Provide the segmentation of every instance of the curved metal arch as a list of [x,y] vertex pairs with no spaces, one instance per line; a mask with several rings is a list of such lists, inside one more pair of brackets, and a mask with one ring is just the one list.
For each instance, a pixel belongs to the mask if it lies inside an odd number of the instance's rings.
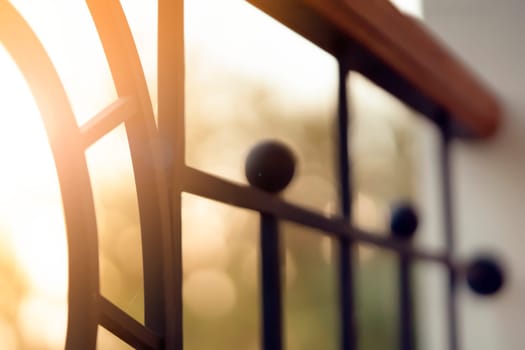
[[134,170],[140,213],[142,240],[145,300],[145,316],[146,326],[164,337],[164,345],[167,349],[182,348],[181,300],[180,295],[181,273],[179,229],[174,230],[170,219],[170,194],[167,182],[167,173],[170,167],[164,154],[170,151],[162,148],[142,67],[132,35],[122,8],[118,1],[110,0],[88,0],[87,3],[104,49],[119,97],[131,96],[137,101],[138,112],[125,123]]
[[44,48],[26,21],[8,1],[2,0],[0,4],[0,40],[13,58],[23,75],[39,108],[55,161],[61,192],[67,231],[69,271],[67,349],[95,348],[99,311],[99,287],[97,233],[96,220],[90,181],[80,132],[63,86],[55,69]]

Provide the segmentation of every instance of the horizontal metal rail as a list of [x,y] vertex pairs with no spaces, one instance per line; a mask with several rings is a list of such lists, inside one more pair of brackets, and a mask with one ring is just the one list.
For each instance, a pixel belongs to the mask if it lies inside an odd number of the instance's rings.
[[182,181],[183,185],[183,191],[189,193],[235,206],[271,214],[280,219],[290,221],[319,230],[319,234],[354,240],[358,243],[366,244],[395,251],[409,258],[437,262],[451,269],[461,269],[463,264],[454,260],[446,253],[437,253],[415,248],[409,244],[381,234],[363,230],[352,226],[345,219],[338,217],[327,217],[318,213],[288,202],[277,196],[272,195],[252,187],[236,184],[203,172],[199,170],[186,166],[183,171]]

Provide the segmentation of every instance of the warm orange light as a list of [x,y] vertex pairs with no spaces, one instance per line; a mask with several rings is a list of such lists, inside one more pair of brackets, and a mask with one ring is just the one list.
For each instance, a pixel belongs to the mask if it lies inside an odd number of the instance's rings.
[[[29,287],[27,295],[23,295],[16,325],[0,318],[0,343],[10,349],[20,347],[13,327],[18,327],[26,344],[51,348],[62,348],[65,334],[67,286],[67,245],[60,193],[52,156],[40,116],[26,83],[17,67],[0,43],[0,245],[9,247]],[[286,114],[302,117],[304,110],[331,110],[336,87],[336,61],[323,51],[315,49],[303,39],[241,0],[188,0],[185,6],[186,15],[187,61],[187,70],[193,72],[191,84],[198,85],[215,77],[207,70],[216,65],[223,71],[233,70],[267,86],[279,106],[295,112]],[[34,1],[10,0],[29,23],[45,47],[63,82],[79,126],[117,98],[111,75],[99,39],[85,3],[78,1]],[[229,222],[214,204],[186,196],[184,242],[185,304],[204,318],[214,318],[231,312],[235,307],[238,297],[236,287],[225,270],[233,245],[227,231],[228,227],[249,220],[240,214]],[[139,52],[153,105],[156,110],[156,2],[122,0]],[[102,294],[120,295],[125,288],[122,275],[117,264],[140,258],[141,250],[131,241],[139,236],[137,227],[124,227],[128,235],[119,235],[104,228],[105,222],[114,218],[111,213],[98,213],[100,241],[117,242],[118,247],[115,259],[100,255],[101,279],[111,279],[112,285],[101,283]],[[253,140],[240,136],[234,141],[225,131],[200,148],[205,151],[193,160],[196,165],[207,164],[213,170],[235,180],[243,180],[241,159]],[[125,134],[120,130],[111,145],[92,157],[88,149],[88,159],[96,170],[91,175],[93,179],[109,186],[124,182],[132,188],[134,179],[129,175],[130,159],[120,156],[125,150]],[[203,103],[187,103],[188,116],[196,111],[209,119],[200,122],[216,123],[217,117],[233,119],[232,106],[227,98],[216,95]],[[358,197],[358,209],[367,220],[378,220],[378,209],[364,197]],[[256,249],[243,251],[247,279],[255,283]],[[330,188],[328,181],[312,177],[305,177],[296,184],[318,188]],[[293,256],[287,251],[287,285],[293,284],[297,272]],[[237,167],[229,160],[217,157],[213,151],[218,143],[224,145],[224,153],[235,159]],[[327,261],[331,260],[330,239],[323,242],[322,254]],[[99,332],[99,344],[111,344],[110,333]],[[332,215],[336,208],[332,202],[318,204]],[[369,104],[385,111],[385,106],[375,101]],[[137,291],[128,304],[134,303],[141,295]],[[141,264],[130,269],[139,276]],[[329,113],[320,113],[319,118],[333,118]],[[199,59],[206,59],[207,65],[199,66]],[[187,119],[190,132],[194,121]],[[292,187],[290,193],[303,191]],[[371,96],[369,92],[363,96],[364,101]],[[314,113],[305,117],[318,116]]]

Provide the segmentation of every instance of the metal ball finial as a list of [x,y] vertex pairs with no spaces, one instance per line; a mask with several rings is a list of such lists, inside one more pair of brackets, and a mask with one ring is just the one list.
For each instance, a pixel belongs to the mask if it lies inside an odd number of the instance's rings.
[[417,229],[419,221],[418,216],[416,212],[410,204],[406,203],[398,203],[393,209],[391,213],[390,222],[390,229],[393,236],[397,238],[404,239],[409,239],[413,237]]
[[488,296],[496,293],[504,286],[504,273],[501,267],[494,259],[487,257],[478,257],[469,264],[466,271],[466,277],[468,285],[472,291],[478,294]]
[[268,140],[259,143],[252,148],[247,157],[245,168],[245,174],[248,181],[251,185],[264,191],[271,193],[276,193],[282,191],[291,181],[295,172],[295,158],[292,151],[285,145],[280,142],[272,140]]

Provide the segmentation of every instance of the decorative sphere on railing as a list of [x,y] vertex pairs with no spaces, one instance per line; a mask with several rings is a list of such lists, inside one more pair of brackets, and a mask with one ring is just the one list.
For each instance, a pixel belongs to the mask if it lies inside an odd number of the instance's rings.
[[390,222],[390,229],[393,236],[398,238],[405,239],[409,239],[413,237],[417,229],[418,225],[418,217],[416,212],[410,204],[406,203],[401,203],[396,205],[393,209],[391,213]]
[[471,290],[480,295],[491,295],[499,291],[504,286],[504,274],[502,269],[496,261],[487,257],[481,257],[472,261],[468,266],[466,272],[466,276],[467,282]]
[[248,181],[251,185],[264,191],[272,193],[276,193],[282,191],[292,180],[295,170],[295,158],[292,151],[285,145],[277,141],[270,140],[261,142],[254,146],[248,155],[245,166],[245,174]]

